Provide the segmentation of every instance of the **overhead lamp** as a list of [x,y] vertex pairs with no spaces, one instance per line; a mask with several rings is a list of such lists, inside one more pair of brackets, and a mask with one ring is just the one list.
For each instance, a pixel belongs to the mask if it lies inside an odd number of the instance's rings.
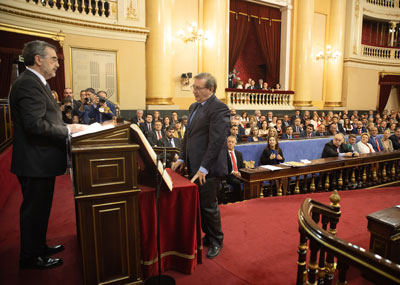
[[197,24],[196,22],[193,22],[185,28],[178,31],[178,36],[185,42],[183,43],[199,41],[204,38],[205,39],[207,39],[207,35],[206,37],[207,32],[205,33],[202,29],[198,29]]
[[333,61],[337,59],[341,54],[338,50],[336,50],[332,52],[332,49],[330,45],[327,45],[326,47],[326,51],[325,55],[324,52],[322,50],[320,51],[316,54],[316,58],[317,60],[322,59],[330,60]]

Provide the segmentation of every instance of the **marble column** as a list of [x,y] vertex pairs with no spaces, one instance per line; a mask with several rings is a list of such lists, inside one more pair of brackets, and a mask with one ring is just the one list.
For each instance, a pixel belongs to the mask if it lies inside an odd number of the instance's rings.
[[346,0],[334,0],[336,1],[331,1],[329,27],[328,43],[331,47],[331,55],[338,54],[340,55],[334,59],[327,59],[326,72],[326,93],[324,107],[330,108],[333,107],[342,107],[342,94],[343,72],[343,59],[344,49],[345,27],[346,4]]
[[202,47],[201,58],[200,71],[210,73],[217,79],[217,89],[216,96],[224,102],[226,103],[225,88],[227,87],[228,65],[228,37],[229,9],[228,11],[229,4],[229,0],[203,0],[202,15],[203,13],[203,27],[206,32],[207,39],[202,42],[201,49]]
[[150,30],[146,47],[146,105],[172,105],[173,84],[172,77],[172,9],[173,1],[167,0],[146,0],[146,23]]
[[311,75],[312,61],[311,57],[312,49],[312,43],[311,38],[314,13],[314,0],[299,0],[297,4],[297,20],[296,25],[297,29],[296,34],[295,69],[295,92],[294,105],[300,107],[308,107],[312,106],[311,96],[312,88],[312,80]]

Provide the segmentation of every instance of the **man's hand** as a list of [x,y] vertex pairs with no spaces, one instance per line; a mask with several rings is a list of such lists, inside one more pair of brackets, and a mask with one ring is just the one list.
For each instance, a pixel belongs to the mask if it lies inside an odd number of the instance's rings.
[[241,178],[241,173],[237,171],[233,171],[232,173],[235,177],[240,178]]
[[345,157],[352,157],[353,155],[353,153],[351,152],[346,152],[345,155]]
[[184,166],[184,162],[182,161],[176,161],[176,162],[172,164],[171,169],[176,172],[178,170],[180,172],[182,171]]
[[196,180],[199,179],[199,182],[202,187],[203,183],[204,185],[206,181],[206,174],[202,172],[199,170],[194,176],[191,180],[192,183],[195,183]]
[[68,124],[67,126],[71,133],[71,134],[85,130],[89,128],[89,126],[88,125],[80,124]]
[[359,157],[360,154],[358,152],[354,152],[354,157]]

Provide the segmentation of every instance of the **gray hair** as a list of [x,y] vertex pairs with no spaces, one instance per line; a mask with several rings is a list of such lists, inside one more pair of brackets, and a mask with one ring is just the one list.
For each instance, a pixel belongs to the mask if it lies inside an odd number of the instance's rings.
[[217,83],[215,77],[210,74],[211,73],[204,73],[206,72],[198,74],[197,75],[193,77],[196,79],[204,79],[206,80],[205,87],[210,90],[211,90],[211,87],[215,87],[213,88],[213,92],[216,92],[217,87]]
[[33,66],[35,62],[34,58],[35,58],[36,54],[43,58],[47,55],[44,48],[48,47],[55,50],[57,53],[57,48],[53,45],[49,43],[43,41],[37,40],[26,43],[24,46],[22,53],[24,60],[24,64],[27,66]]

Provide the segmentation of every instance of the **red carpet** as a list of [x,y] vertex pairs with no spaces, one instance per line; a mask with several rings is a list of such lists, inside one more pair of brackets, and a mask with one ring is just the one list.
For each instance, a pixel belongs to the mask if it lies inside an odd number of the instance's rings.
[[[175,278],[178,284],[294,284],[296,275],[297,248],[299,236],[297,229],[297,212],[302,201],[309,196],[324,203],[330,203],[328,198],[331,193],[318,193],[311,195],[303,195],[255,199],[239,203],[221,206],[222,222],[225,237],[223,250],[217,258],[209,261],[204,255],[203,264],[197,266],[193,274],[187,275],[172,271],[166,272]],[[72,190],[69,175],[57,178],[53,207],[50,219],[48,234],[49,244],[61,243],[66,246],[66,250],[56,256],[64,259],[64,265],[55,269],[44,271],[25,270],[21,272],[18,268],[19,236],[19,206],[22,198],[19,188],[13,190],[6,204],[0,211],[0,284],[82,284],[81,264],[78,244],[76,236],[75,216]],[[342,198],[342,217],[338,225],[338,236],[344,239],[368,249],[369,235],[366,227],[367,223],[365,216],[369,213],[400,203],[400,187],[339,192]],[[355,273],[354,278],[350,284],[369,284]]]

